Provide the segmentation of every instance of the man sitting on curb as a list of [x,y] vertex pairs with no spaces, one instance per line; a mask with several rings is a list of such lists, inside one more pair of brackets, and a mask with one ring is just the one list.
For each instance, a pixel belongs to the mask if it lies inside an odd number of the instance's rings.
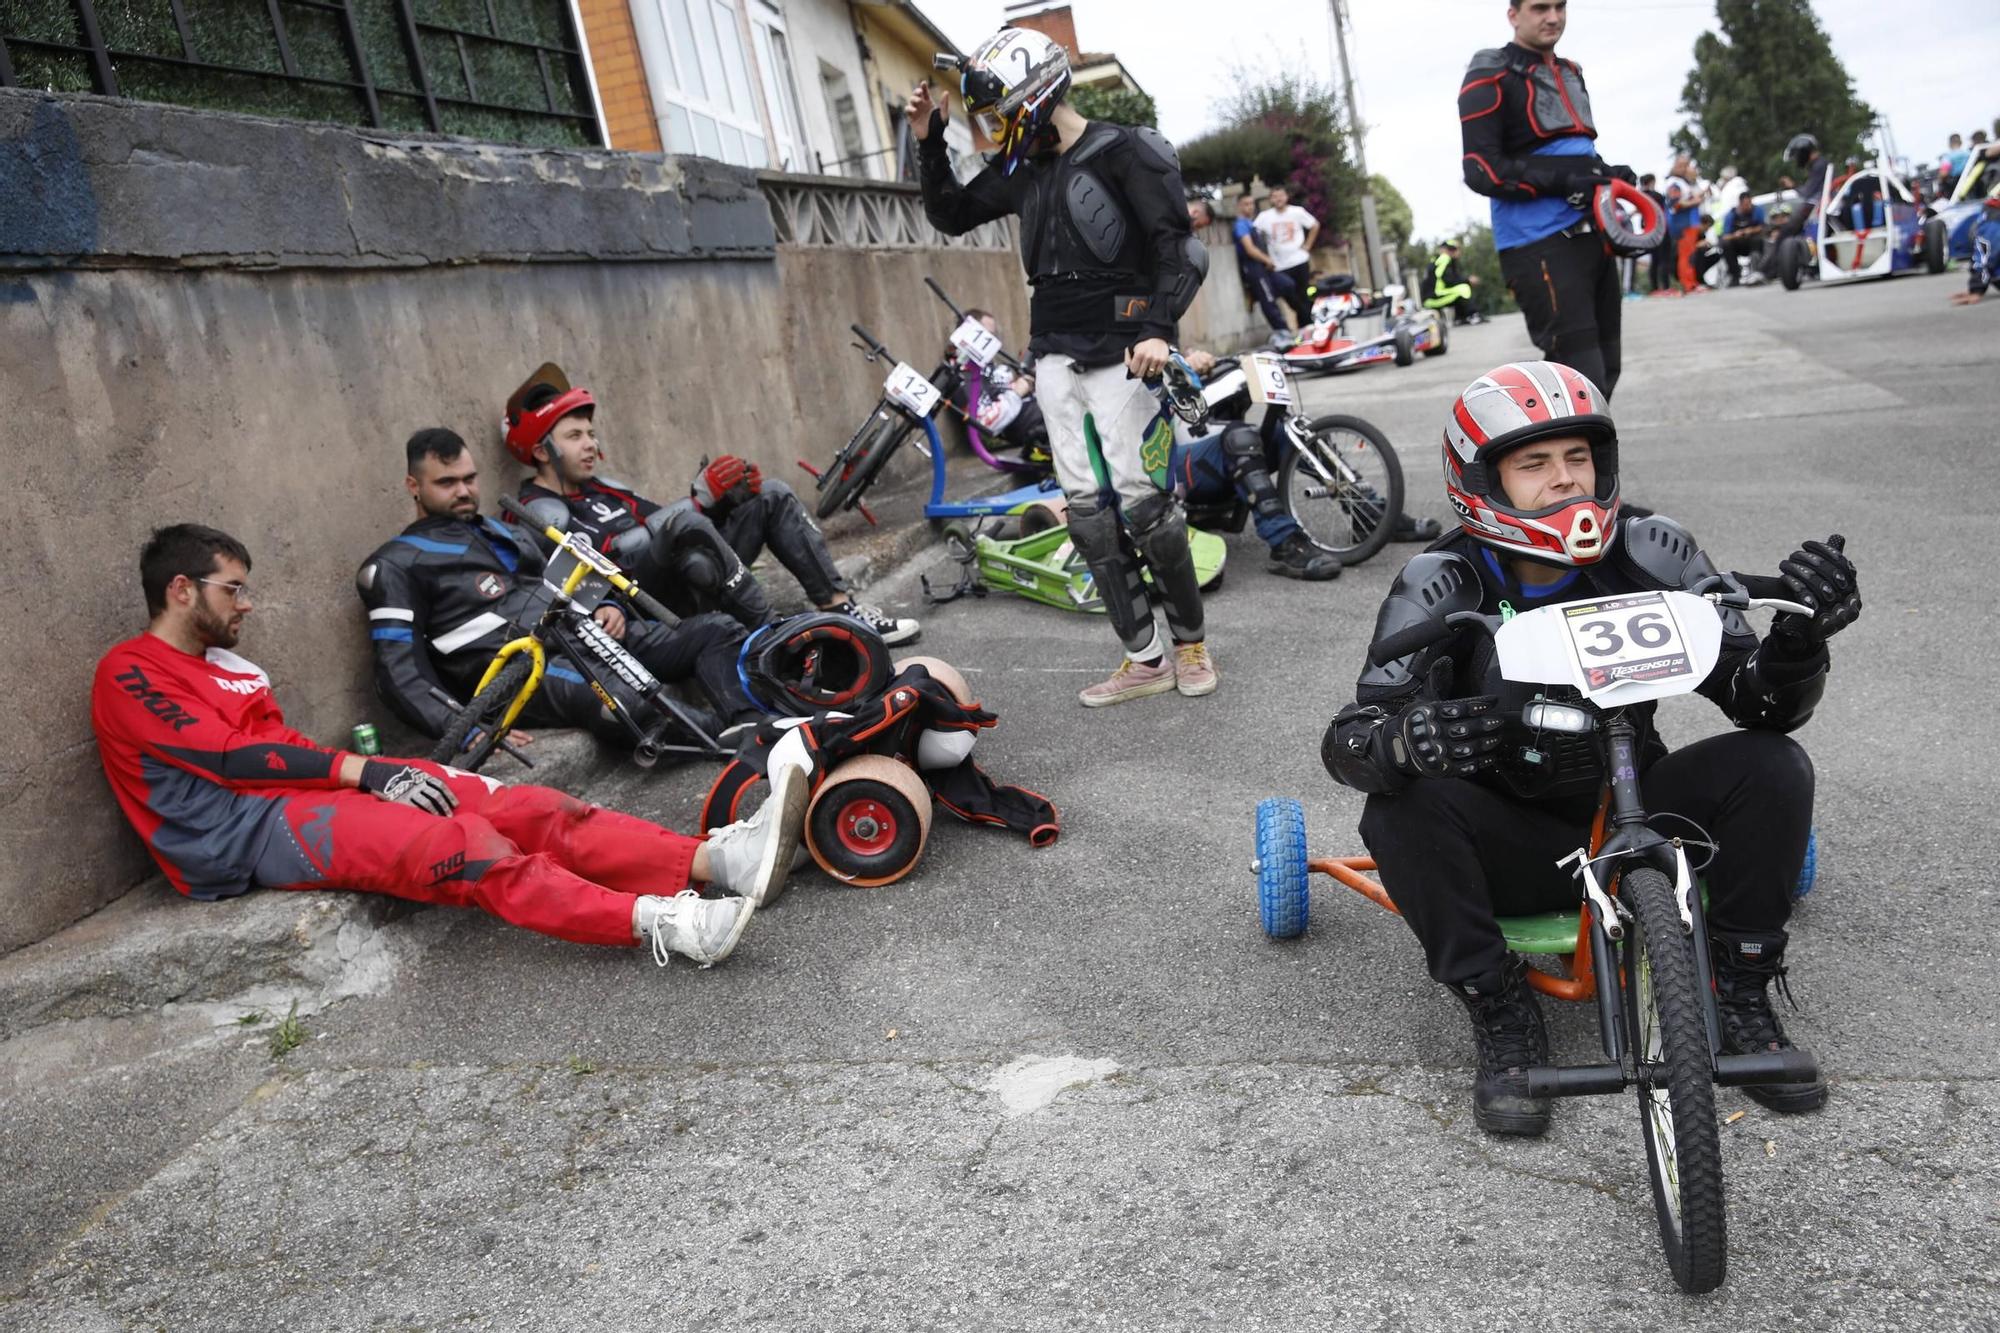
[[[540,786],[510,786],[427,762],[361,756],[324,747],[286,726],[265,672],[233,651],[250,610],[250,555],[238,540],[212,528],[185,523],[157,530],[140,556],[140,579],[150,619],[145,631],[113,647],[98,663],[92,690],[92,722],[107,778],[124,813],[176,891],[204,901],[236,896],[256,887],[287,889],[343,888],[430,903],[476,906],[513,924],[577,943],[628,946],[647,941],[662,966],[676,952],[706,967],[730,955],[756,908],[781,893],[799,837],[807,797],[805,774],[789,764],[772,775],[772,795],[753,818],[716,831],[704,842]],[[703,900],[692,883],[705,882],[736,896]]]
[[1440,252],[1434,257],[1426,280],[1423,303],[1426,308],[1450,313],[1454,325],[1482,324],[1485,320],[1474,301],[1473,288],[1479,281],[1477,274],[1465,274],[1459,264],[1460,243],[1454,237],[1441,243]]
[[915,641],[922,631],[918,621],[891,617],[851,596],[816,525],[788,484],[763,477],[756,465],[728,453],[704,465],[686,498],[663,506],[597,474],[603,458],[594,423],[595,400],[587,389],[569,386],[558,368],[547,364],[516,392],[506,411],[506,444],[512,455],[535,472],[519,489],[519,501],[549,527],[586,532],[594,545],[619,563],[651,594],[680,615],[722,610],[752,630],[776,619],[766,593],[748,567],[767,544],[820,610],[847,614],[878,634],[890,647]]
[[[547,605],[543,552],[517,528],[480,515],[477,467],[462,438],[446,428],[417,431],[406,444],[407,486],[418,510],[418,519],[370,555],[357,574],[357,588],[368,611],[377,692],[399,717],[427,735],[442,736],[457,703],[468,703],[496,650]],[[746,632],[729,617],[715,613],[691,616],[672,627],[628,618],[618,606],[605,604],[594,613],[597,621],[661,682],[698,682],[724,724],[746,724],[762,717],[745,694],[735,663]],[[525,726],[584,726],[613,741],[629,740],[625,727],[604,711],[585,677],[560,660],[552,662],[521,720]]]

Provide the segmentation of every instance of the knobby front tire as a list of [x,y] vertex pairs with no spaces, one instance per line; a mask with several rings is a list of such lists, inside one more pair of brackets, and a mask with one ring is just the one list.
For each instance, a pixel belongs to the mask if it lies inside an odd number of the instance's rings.
[[835,462],[839,473],[828,479],[816,506],[816,517],[825,520],[856,503],[873,481],[900,439],[906,424],[895,412],[887,412],[869,426],[843,462]]
[[1639,1069],[1638,1102],[1660,1235],[1673,1279],[1682,1290],[1695,1295],[1718,1288],[1726,1275],[1727,1241],[1719,1131],[1703,998],[1698,988],[1692,941],[1685,931],[1669,879],[1657,869],[1646,867],[1625,872],[1619,894],[1634,916],[1623,951],[1622,967],[1627,1017]]
[[[1357,565],[1378,553],[1391,537],[1396,518],[1402,513],[1406,489],[1401,465],[1386,435],[1363,418],[1330,414],[1310,421],[1311,447],[1322,466],[1335,480],[1330,488],[1289,444],[1280,470],[1279,491],[1285,509],[1315,544],[1337,556],[1344,565]],[[1336,461],[1344,462],[1357,478],[1349,481]],[[1309,493],[1325,489],[1323,496]]]
[[430,757],[432,762],[476,773],[498,747],[507,734],[496,725],[532,671],[532,661],[528,654],[520,653],[511,658],[492,681],[456,713]]

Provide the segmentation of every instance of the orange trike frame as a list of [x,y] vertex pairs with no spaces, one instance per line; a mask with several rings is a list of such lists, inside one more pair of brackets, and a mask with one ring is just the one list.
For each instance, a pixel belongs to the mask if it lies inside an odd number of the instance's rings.
[[[1580,907],[1578,932],[1569,976],[1559,976],[1529,964],[1526,974],[1527,983],[1536,990],[1564,1001],[1582,1001],[1596,997],[1595,975],[1589,943],[1594,914],[1587,898]],[[1369,873],[1377,870],[1374,859],[1366,856],[1326,858],[1308,858],[1307,871],[1327,875],[1390,912],[1402,915],[1380,881]],[[1604,843],[1608,796],[1594,816],[1588,847],[1593,858]],[[1604,887],[1607,895],[1616,896],[1617,880],[1615,874]]]

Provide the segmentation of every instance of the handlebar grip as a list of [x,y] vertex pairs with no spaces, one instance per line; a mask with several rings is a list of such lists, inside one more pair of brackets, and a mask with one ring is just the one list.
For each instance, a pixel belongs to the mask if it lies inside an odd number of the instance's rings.
[[665,606],[635,583],[631,583],[623,591],[630,601],[648,618],[663,625],[671,626],[678,623],[678,618]]
[[1428,621],[1395,633],[1370,648],[1369,657],[1370,664],[1379,668],[1449,637],[1454,630],[1451,626],[1441,621]]
[[962,323],[966,317],[963,311],[931,276],[926,275],[923,280],[925,284],[952,312],[957,319]]
[[499,497],[498,504],[503,511],[516,518],[536,533],[542,533],[548,526],[512,497],[503,495]]
[[863,340],[869,347],[874,352],[884,356],[888,355],[887,349],[864,327],[857,323],[850,323],[850,330]]

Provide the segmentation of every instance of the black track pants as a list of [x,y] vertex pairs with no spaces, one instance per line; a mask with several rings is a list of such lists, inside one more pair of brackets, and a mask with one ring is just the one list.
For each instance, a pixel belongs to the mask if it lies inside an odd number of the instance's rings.
[[1609,398],[1614,392],[1621,365],[1622,298],[1616,261],[1595,232],[1568,237],[1557,235],[1529,245],[1499,252],[1502,272],[1526,320],[1531,339],[1546,359],[1569,365],[1590,379]]
[[[1581,900],[1580,882],[1554,863],[1586,842],[1595,799],[1546,805],[1521,801],[1469,780],[1418,780],[1399,794],[1369,796],[1359,828],[1386,888],[1424,948],[1429,974],[1441,983],[1461,983],[1498,971],[1507,949],[1494,917],[1569,908]],[[1668,835],[1716,842],[1720,848],[1703,873],[1709,889],[1708,923],[1717,931],[1782,934],[1808,840],[1813,800],[1813,767],[1802,746],[1778,733],[1743,730],[1705,739],[1662,757],[1642,774],[1642,794],[1654,828]],[[1689,845],[1690,864],[1700,865],[1705,849]]]

